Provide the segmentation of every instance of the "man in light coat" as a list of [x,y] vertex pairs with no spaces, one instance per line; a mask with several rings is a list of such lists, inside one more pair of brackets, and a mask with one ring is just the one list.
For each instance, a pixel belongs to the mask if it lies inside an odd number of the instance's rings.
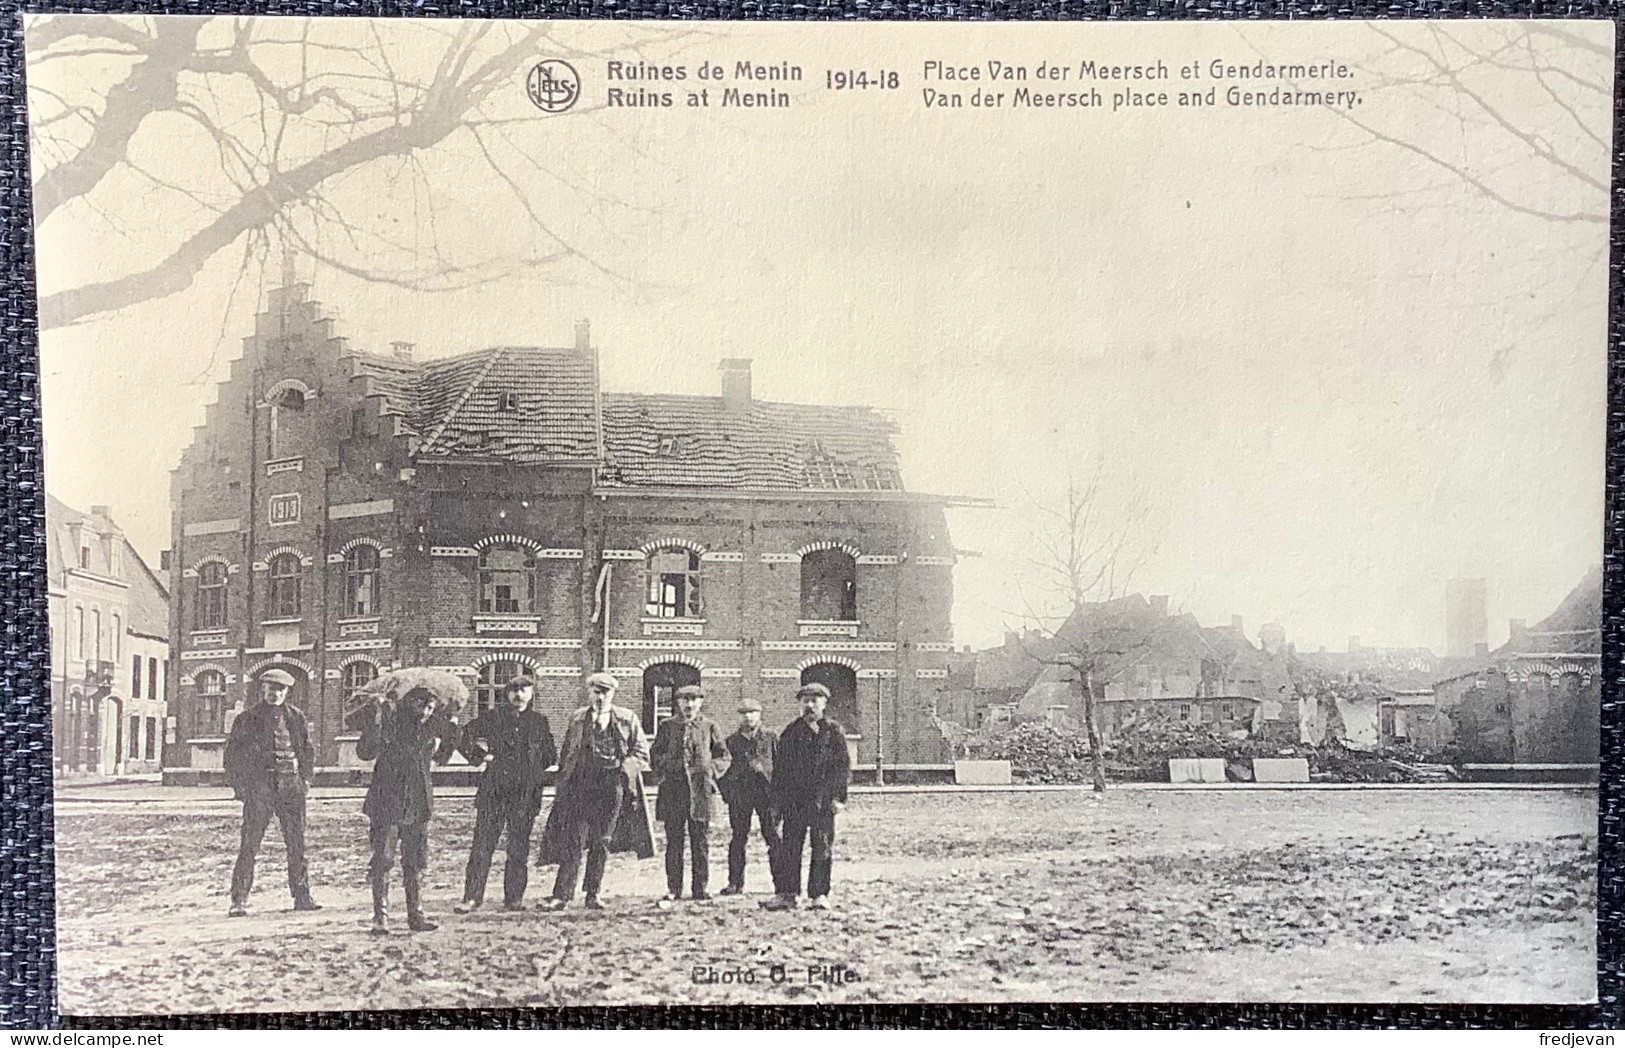
[[618,681],[609,673],[597,672],[586,679],[590,704],[574,713],[566,729],[560,753],[556,797],[544,829],[537,865],[558,864],[559,868],[546,910],[561,910],[574,895],[581,872],[582,853],[586,851],[585,906],[603,910],[600,893],[609,851],[631,851],[640,858],[653,857],[653,839],[642,774],[649,769],[649,742],[635,714],[614,704]]
[[718,791],[717,780],[728,771],[731,759],[721,728],[702,712],[705,696],[703,688],[695,684],[679,688],[676,694],[678,713],[659,725],[651,751],[651,766],[661,777],[655,813],[666,830],[666,870],[668,891],[661,904],[666,907],[682,898],[685,839],[691,854],[691,891],[695,901],[709,900],[709,832]]

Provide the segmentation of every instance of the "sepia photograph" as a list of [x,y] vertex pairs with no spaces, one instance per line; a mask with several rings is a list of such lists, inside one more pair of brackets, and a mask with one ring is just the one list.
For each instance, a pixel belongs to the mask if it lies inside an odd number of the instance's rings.
[[597,1006],[1095,1002],[1595,1003],[1598,998],[1598,803],[1614,24],[1604,21],[745,23],[42,14],[25,19],[44,450],[59,1010],[69,1016]]

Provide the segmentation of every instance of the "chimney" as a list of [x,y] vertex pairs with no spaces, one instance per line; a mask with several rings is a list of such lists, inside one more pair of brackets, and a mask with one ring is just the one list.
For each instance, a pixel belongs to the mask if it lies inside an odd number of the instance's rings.
[[1153,614],[1160,618],[1165,618],[1168,613],[1168,605],[1169,599],[1168,595],[1151,595],[1149,598],[1150,607]]
[[590,319],[583,318],[576,321],[574,326],[575,344],[576,351],[584,353],[591,349]]
[[90,512],[93,517],[112,522],[110,507],[106,505],[93,505]]
[[752,391],[751,360],[744,358],[728,358],[720,362],[719,369],[722,373],[722,397],[725,410],[730,413],[747,413],[752,407]]
[[397,341],[390,342],[394,359],[411,363],[414,355],[415,343],[407,341]]
[[1522,651],[1527,643],[1527,623],[1525,619],[1519,618],[1509,619],[1509,643],[1514,652]]

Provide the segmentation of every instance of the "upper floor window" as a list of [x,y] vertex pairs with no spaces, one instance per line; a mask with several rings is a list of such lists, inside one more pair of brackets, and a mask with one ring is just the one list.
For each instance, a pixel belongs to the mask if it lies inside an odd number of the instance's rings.
[[122,616],[115,611],[112,615],[112,628],[110,640],[111,661],[119,661],[122,657],[122,643],[123,627]]
[[482,553],[479,560],[479,612],[487,614],[533,614],[535,606],[536,576],[536,561],[532,554],[524,549],[511,547],[493,547]]
[[358,544],[345,555],[345,613],[347,617],[364,617],[376,615],[378,606],[378,580],[379,554],[376,548],[367,544]]
[[137,699],[142,697],[142,657],[138,654],[133,656],[131,692],[131,697]]
[[85,612],[82,607],[74,607],[74,632],[76,640],[76,653],[78,658],[83,659],[88,655]]
[[92,609],[92,635],[94,647],[94,658],[99,662],[103,656],[103,629],[102,616],[100,608]]
[[201,630],[225,627],[227,620],[227,566],[219,561],[210,561],[198,567],[197,596],[195,615],[195,628]]
[[268,397],[269,411],[267,431],[268,457],[273,459],[279,457],[285,452],[288,445],[286,430],[288,419],[284,413],[302,413],[306,404],[306,395],[304,390],[296,386],[288,385],[277,390]]
[[272,557],[269,566],[268,618],[285,618],[298,617],[301,613],[301,567],[298,555],[291,552],[284,552]]
[[857,575],[855,558],[838,547],[809,553],[801,558],[801,618],[809,620],[830,620],[850,622],[857,620]]
[[647,589],[645,616],[663,618],[701,618],[703,614],[700,555],[685,548],[660,549],[650,555],[647,564]]
[[218,734],[224,730],[224,722],[226,681],[223,673],[217,670],[207,669],[198,673],[195,679],[198,694],[197,713],[197,733],[201,735]]

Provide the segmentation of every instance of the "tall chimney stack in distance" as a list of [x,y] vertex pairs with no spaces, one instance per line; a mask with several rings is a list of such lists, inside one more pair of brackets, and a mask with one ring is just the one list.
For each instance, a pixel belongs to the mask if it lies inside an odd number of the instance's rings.
[[590,320],[583,318],[575,322],[575,349],[579,352],[585,353],[591,349]]
[[719,369],[722,373],[722,397],[725,410],[732,414],[748,413],[752,406],[752,361],[747,358],[727,358],[720,362]]

